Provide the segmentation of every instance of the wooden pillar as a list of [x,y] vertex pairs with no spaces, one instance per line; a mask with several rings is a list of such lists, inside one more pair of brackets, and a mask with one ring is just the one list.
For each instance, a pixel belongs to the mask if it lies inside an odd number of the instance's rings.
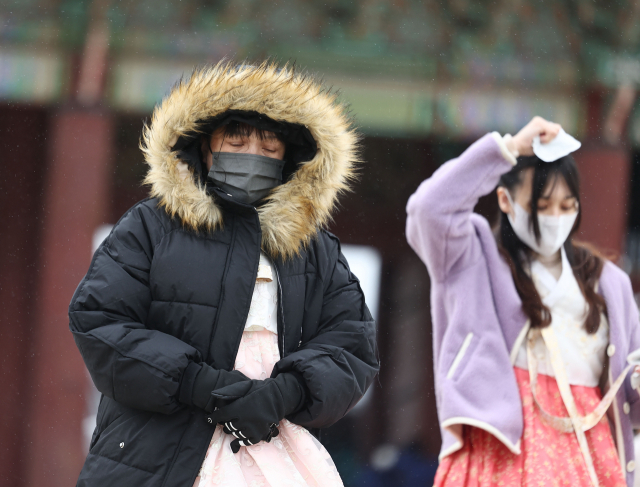
[[82,432],[82,423],[86,410],[87,372],[68,327],[68,306],[73,293],[90,264],[93,232],[98,225],[104,222],[111,173],[112,123],[110,116],[95,110],[65,109],[53,115],[50,133],[50,159],[45,191],[44,225],[42,236],[41,275],[33,300],[38,319],[33,341],[31,367],[34,372],[31,390],[31,405],[28,416],[29,446],[26,486],[74,486],[86,453]]
[[27,107],[17,108],[6,106],[0,109],[0,151],[3,155],[0,171],[0,212],[3,224],[0,233],[0,302],[2,306],[0,321],[0,388],[3,392],[3,398],[0,403],[0,484],[4,487],[22,487],[26,466],[24,460],[24,453],[27,443],[25,436],[30,372],[32,367],[31,352],[35,314],[33,310],[37,297],[34,287],[37,278],[38,240],[41,231],[42,185],[46,168],[45,146],[47,122],[47,114],[44,109]]
[[608,146],[592,143],[587,143],[574,155],[579,169],[581,178],[582,224],[577,238],[594,244],[601,249],[607,251],[613,251],[619,255],[623,252],[628,220],[628,199],[631,154],[628,150],[620,146]]

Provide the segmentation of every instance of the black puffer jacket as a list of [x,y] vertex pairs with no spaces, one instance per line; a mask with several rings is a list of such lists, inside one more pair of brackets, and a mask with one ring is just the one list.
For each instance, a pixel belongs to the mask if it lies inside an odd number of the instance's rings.
[[[291,98],[313,95],[314,84],[302,87],[295,75],[272,67],[250,68],[241,85],[237,80],[237,72],[221,66],[196,73],[190,82],[179,86],[155,113],[153,123],[146,133],[146,156],[151,168],[148,178],[154,197],[137,204],[125,214],[95,254],[87,275],[78,287],[70,306],[70,327],[97,389],[103,394],[89,454],[77,484],[82,486],[191,487],[203,460],[215,427],[202,409],[186,404],[181,395],[197,386],[194,377],[202,367],[232,370],[251,302],[261,247],[273,259],[279,283],[278,341],[281,357],[272,373],[293,372],[304,381],[308,396],[305,406],[287,419],[311,429],[329,426],[344,416],[360,399],[378,371],[374,323],[365,304],[360,286],[341,253],[338,239],[320,228],[350,173],[355,140],[333,99],[326,100],[325,116],[333,114],[336,122],[330,133],[322,132],[323,126],[306,125],[318,143],[319,156],[302,165],[288,182],[274,191],[268,203],[258,209],[237,203],[219,191],[212,198],[188,173],[170,148],[182,131],[190,132],[203,116],[196,114],[191,125],[170,116],[180,129],[166,122],[167,113],[174,104],[197,106],[202,85],[190,90],[203,77],[214,91],[223,89],[228,77],[236,78],[237,96],[244,101],[242,90],[248,83],[254,97],[258,80],[279,80],[278,88]],[[331,153],[337,142],[342,142],[342,153]],[[282,116],[282,120],[299,123],[298,118]],[[298,102],[298,111],[305,115],[305,107]],[[218,113],[209,106],[208,116]]]

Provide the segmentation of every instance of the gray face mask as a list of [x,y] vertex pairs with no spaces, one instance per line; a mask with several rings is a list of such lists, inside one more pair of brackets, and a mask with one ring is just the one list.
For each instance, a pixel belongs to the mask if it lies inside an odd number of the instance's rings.
[[230,195],[239,202],[246,204],[253,204],[268,195],[272,189],[282,184],[282,173],[285,161],[255,154],[233,153],[222,152],[213,154],[213,163],[207,177],[213,181],[215,185]]

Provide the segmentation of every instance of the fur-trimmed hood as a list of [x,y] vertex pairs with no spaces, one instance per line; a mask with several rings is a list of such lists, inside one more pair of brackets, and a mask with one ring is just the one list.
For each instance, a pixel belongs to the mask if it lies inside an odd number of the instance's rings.
[[262,231],[262,247],[272,256],[287,258],[296,255],[320,229],[328,224],[339,193],[347,190],[355,175],[355,166],[358,161],[358,136],[344,107],[337,102],[336,96],[308,75],[296,73],[290,66],[281,67],[266,62],[259,66],[237,65],[227,62],[195,70],[189,79],[180,81],[154,111],[151,123],[144,128],[141,148],[150,167],[144,182],[151,186],[151,196],[157,197],[169,214],[180,219],[184,225],[195,230],[213,231],[223,225],[222,212],[217,202],[193,176],[191,169],[172,149],[180,137],[199,132],[206,120],[230,110],[256,111],[274,120],[307,126],[319,149],[314,158],[301,164],[288,181],[273,190],[258,210]]

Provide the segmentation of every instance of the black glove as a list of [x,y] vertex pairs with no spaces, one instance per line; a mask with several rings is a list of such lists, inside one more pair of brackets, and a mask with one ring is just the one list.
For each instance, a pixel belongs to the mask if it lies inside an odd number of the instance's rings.
[[253,380],[235,384],[216,390],[211,394],[219,399],[220,409],[213,413],[212,418],[216,423],[223,424],[225,433],[232,434],[236,438],[231,444],[232,451],[236,454],[241,446],[248,446],[264,441],[268,441],[279,434],[277,424],[286,416],[298,411],[304,404],[306,400],[306,388],[294,373],[281,373],[276,378],[263,380]]
[[193,405],[209,412],[213,411],[218,406],[217,402],[217,398],[212,395],[212,391],[241,382],[245,382],[249,383],[250,379],[238,371],[229,371],[216,369],[204,363],[200,364],[192,362],[188,366],[184,373],[180,384],[179,393],[179,400],[183,403],[189,405]]

